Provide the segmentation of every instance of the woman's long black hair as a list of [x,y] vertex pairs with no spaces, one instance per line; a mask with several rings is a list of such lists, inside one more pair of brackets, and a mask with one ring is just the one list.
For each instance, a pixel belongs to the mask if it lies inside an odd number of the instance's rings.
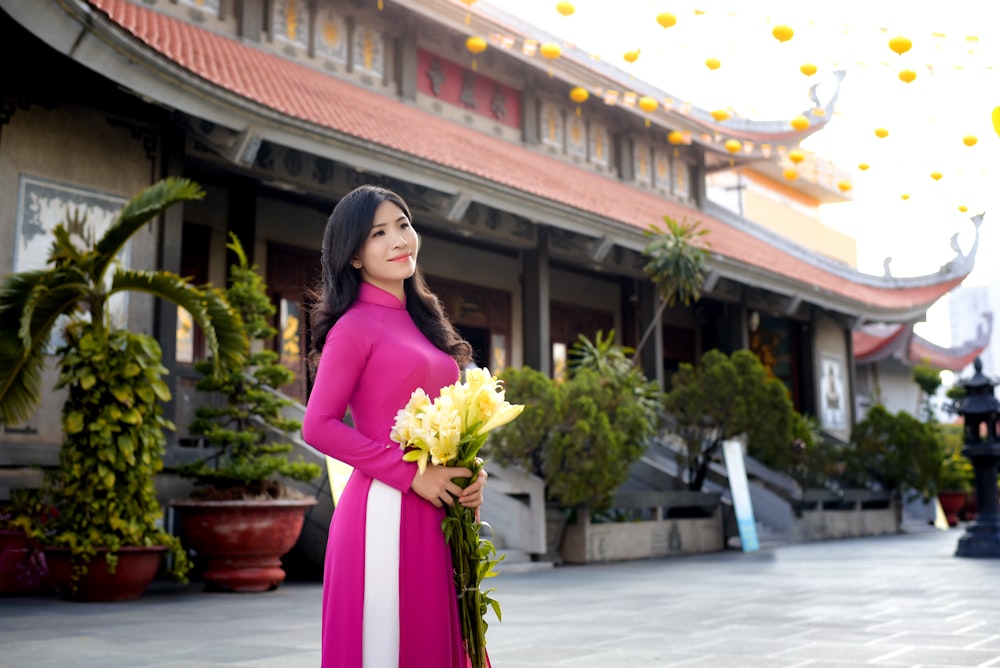
[[[313,291],[314,302],[311,311],[312,337],[311,360],[317,363],[329,331],[357,298],[361,281],[360,271],[351,264],[371,230],[377,208],[385,201],[395,203],[412,223],[412,216],[408,207],[401,197],[393,191],[379,186],[363,185],[353,190],[338,202],[327,222],[322,245],[322,281]],[[413,276],[404,281],[406,308],[418,328],[434,345],[454,358],[461,369],[471,360],[471,347],[458,333],[446,316],[440,300],[429,289],[418,266]]]

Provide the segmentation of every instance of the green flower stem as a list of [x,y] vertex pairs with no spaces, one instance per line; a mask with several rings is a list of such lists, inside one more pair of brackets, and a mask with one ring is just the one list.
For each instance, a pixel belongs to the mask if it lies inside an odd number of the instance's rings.
[[[479,538],[480,523],[476,522],[474,510],[456,503],[447,508],[443,529],[451,551],[462,636],[472,668],[487,668],[485,637],[487,625],[483,618],[488,606],[480,589],[481,580],[492,575],[491,568],[496,561],[489,558],[496,553],[491,543]],[[474,473],[469,479],[453,479],[463,488],[478,477],[482,464],[478,461],[468,466]],[[485,570],[481,565],[482,560],[487,562]]]

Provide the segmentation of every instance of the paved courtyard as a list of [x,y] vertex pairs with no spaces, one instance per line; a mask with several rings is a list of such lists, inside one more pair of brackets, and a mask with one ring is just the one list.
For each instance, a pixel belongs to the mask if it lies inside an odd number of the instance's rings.
[[[731,551],[709,555],[503,574],[494,580],[505,621],[491,623],[488,638],[495,668],[658,668],[671,666],[727,668],[843,668],[851,666],[1000,666],[1000,559],[967,559],[952,556],[962,528],[874,538],[792,545],[752,555]],[[161,582],[137,601],[113,604],[74,604],[51,598],[0,598],[0,667],[75,668],[118,667],[185,668],[319,668],[320,585],[316,583],[287,583],[269,594],[207,594],[198,587]]]

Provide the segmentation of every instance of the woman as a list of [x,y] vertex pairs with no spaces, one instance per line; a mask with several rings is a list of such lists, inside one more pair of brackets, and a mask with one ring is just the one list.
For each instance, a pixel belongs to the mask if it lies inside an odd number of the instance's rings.
[[[363,185],[345,196],[335,207],[326,225],[322,253],[323,280],[312,314],[315,356],[320,359],[302,427],[303,438],[319,451],[355,467],[336,508],[330,527],[324,574],[322,646],[323,668],[466,668],[467,659],[462,648],[450,553],[441,529],[446,506],[455,503],[478,509],[483,501],[484,475],[462,490],[452,479],[472,475],[469,469],[435,466],[418,475],[416,463],[403,462],[401,449],[388,438],[396,415],[418,386],[435,398],[440,388],[458,381],[459,371],[470,359],[470,348],[447,319],[437,298],[430,292],[416,264],[419,241],[407,206],[396,193],[380,187]],[[349,406],[354,428],[342,422]]]

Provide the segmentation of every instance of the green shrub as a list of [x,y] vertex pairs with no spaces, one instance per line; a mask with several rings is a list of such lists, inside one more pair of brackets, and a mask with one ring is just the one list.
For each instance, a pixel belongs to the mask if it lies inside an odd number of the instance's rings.
[[974,489],[975,483],[974,467],[969,459],[962,454],[963,444],[963,426],[958,424],[938,424],[937,426],[942,436],[943,442],[943,457],[940,471],[936,486],[939,491],[955,491],[970,492]]
[[863,486],[878,486],[900,499],[906,491],[915,492],[926,499],[936,494],[945,452],[944,436],[935,424],[921,422],[904,411],[892,415],[883,405],[874,405],[852,430],[847,473]]
[[559,383],[531,368],[505,370],[501,375],[508,401],[526,406],[517,420],[490,435],[484,450],[485,455],[503,465],[515,465],[545,480],[547,500],[567,508],[587,506],[593,513],[608,509],[613,494],[627,478],[630,466],[642,455],[648,438],[656,432],[659,422],[660,392],[628,359],[629,349],[612,343],[613,332],[605,338],[599,333],[594,343],[582,335],[572,350],[571,376],[568,380]]
[[672,427],[684,443],[683,464],[686,468],[689,489],[697,491],[702,488],[710,463],[717,454],[723,441],[741,434],[747,434],[748,453],[766,465],[781,471],[792,471],[796,463],[795,438],[810,440],[809,428],[795,421],[799,418],[790,400],[787,389],[781,381],[770,374],[753,353],[747,350],[736,351],[731,356],[714,349],[705,353],[697,365],[682,363],[672,380],[672,386],[665,399],[664,406],[671,419]]
[[[272,442],[271,434],[284,434],[286,439],[301,428],[300,422],[283,416],[282,409],[291,403],[276,390],[294,381],[294,374],[280,363],[278,353],[262,348],[249,354],[240,364],[228,365],[223,372],[212,374],[213,360],[200,361],[194,366],[202,375],[196,385],[197,390],[216,393],[225,399],[221,405],[207,405],[199,407],[189,429],[192,434],[199,435],[214,449],[210,455],[180,467],[179,474],[199,485],[192,496],[201,499],[282,498],[291,492],[279,478],[285,477],[306,482],[315,479],[322,471],[316,463],[288,459],[295,445],[289,441]],[[241,316],[247,341],[263,344],[277,333],[270,323],[276,310],[267,293],[266,285],[254,266],[250,265],[238,238],[231,233],[231,243],[226,246],[236,255],[237,261],[230,269],[230,284],[225,294],[233,309]]]

